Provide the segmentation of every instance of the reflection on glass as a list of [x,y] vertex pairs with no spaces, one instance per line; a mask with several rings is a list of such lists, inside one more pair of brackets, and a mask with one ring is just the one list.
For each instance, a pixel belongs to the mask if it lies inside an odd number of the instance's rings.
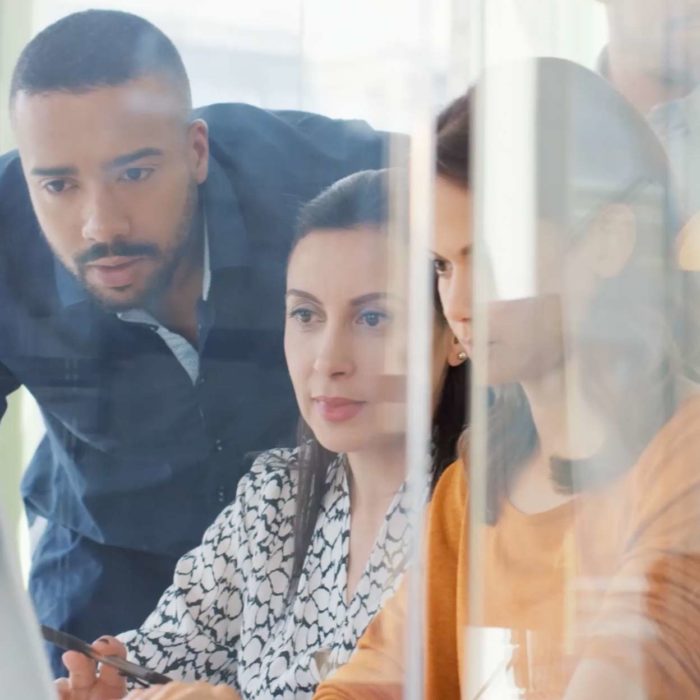
[[[471,467],[481,488],[470,495],[486,522],[472,516],[468,632],[467,697],[640,697],[689,696],[697,691],[697,678],[683,666],[693,663],[698,600],[683,593],[698,574],[696,520],[700,503],[692,462],[700,432],[697,400],[679,404],[675,332],[677,280],[665,153],[641,117],[601,78],[568,62],[547,59],[489,70],[475,96],[483,98],[480,127],[485,134],[482,184],[483,219],[477,221],[476,296],[473,309],[486,333],[476,337],[475,356],[484,385],[478,404],[488,439]],[[505,236],[489,225],[488,208],[499,204],[496,184],[507,157],[498,157],[499,144],[488,138],[494,108],[532,119],[531,164],[510,166],[529,170],[528,182],[533,191],[532,291],[515,299],[494,296],[487,281],[512,252],[492,235]],[[532,85],[527,99],[510,85]]]
[[[142,10],[168,24],[193,69],[189,77],[171,38],[132,14],[98,11],[64,17],[82,1],[36,2],[38,24],[63,18],[29,44],[15,70],[9,109],[19,150],[0,159],[0,402],[21,385],[34,394],[47,430],[26,474],[24,496],[35,539],[29,590],[40,620],[88,639],[122,631],[98,647],[175,677],[171,694],[198,692],[201,698],[492,698],[636,699],[700,696],[700,488],[695,461],[700,451],[699,365],[700,175],[700,3],[690,0],[495,0],[449,11],[450,2],[356,3],[346,18],[337,4],[313,0],[224,9],[206,0],[193,10],[154,0]],[[127,693],[124,679],[72,653],[63,700],[75,700],[81,676],[91,695]],[[432,133],[433,107],[465,84],[461,62],[468,54],[474,87],[443,110]],[[305,107],[322,114],[263,110],[240,101],[273,107]],[[66,675],[57,649],[50,649],[54,674]],[[194,102],[228,99],[237,101],[192,109]]]

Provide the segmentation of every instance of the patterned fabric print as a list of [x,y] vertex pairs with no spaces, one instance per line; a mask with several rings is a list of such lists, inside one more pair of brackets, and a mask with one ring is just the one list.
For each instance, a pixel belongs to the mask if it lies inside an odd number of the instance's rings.
[[296,450],[278,449],[263,453],[240,483],[235,502],[224,510],[205,534],[201,545],[179,560],[172,584],[141,628],[120,635],[133,661],[177,678],[230,684],[247,700],[267,698],[308,698],[329,671],[346,662],[369,622],[396,587],[406,564],[412,532],[407,495],[403,486],[392,503],[361,578],[349,604],[345,599],[349,545],[350,503],[344,457],[337,458],[328,470],[328,487],[291,607],[285,600],[293,566]]

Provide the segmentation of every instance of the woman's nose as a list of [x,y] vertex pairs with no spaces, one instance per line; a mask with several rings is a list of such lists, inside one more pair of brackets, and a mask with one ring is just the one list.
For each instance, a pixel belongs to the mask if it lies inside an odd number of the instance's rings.
[[354,370],[354,363],[352,359],[352,351],[351,344],[345,334],[341,333],[337,330],[329,328],[325,333],[314,363],[314,370],[326,376],[331,376],[335,377],[352,374]]
[[462,273],[455,273],[447,282],[443,302],[443,310],[448,321],[455,323],[464,323],[471,320],[472,312],[472,295],[471,284],[468,276]]

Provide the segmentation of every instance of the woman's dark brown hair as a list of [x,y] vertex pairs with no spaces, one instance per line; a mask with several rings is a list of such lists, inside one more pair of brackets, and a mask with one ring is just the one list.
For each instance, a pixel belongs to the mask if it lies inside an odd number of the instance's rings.
[[[552,484],[562,493],[572,494],[602,485],[633,466],[646,445],[675,409],[675,359],[673,337],[677,277],[672,255],[673,208],[667,159],[661,146],[640,115],[604,80],[574,63],[557,59],[535,59],[526,66],[533,77],[534,100],[519,105],[513,96],[513,120],[534,111],[535,163],[531,174],[536,193],[536,218],[554,223],[558,232],[572,244],[586,233],[589,222],[609,204],[626,204],[635,215],[636,246],[624,269],[616,277],[601,281],[577,337],[589,398],[610,427],[606,443],[596,456],[586,460],[550,459]],[[527,399],[519,383],[479,391],[475,400],[488,409],[486,522],[497,521],[510,479],[537,447],[538,439]],[[471,135],[483,126],[476,119],[478,101],[489,81],[508,79],[513,85],[523,74],[523,64],[491,70],[474,88],[447,107],[437,121],[437,173],[469,188],[471,180],[470,154],[475,150]],[[467,459],[469,430],[462,439],[463,458]],[[486,153],[482,168],[490,168]]]
[[[377,231],[377,235],[388,235],[391,177],[399,175],[386,170],[357,172],[334,184],[305,206],[300,213],[296,236],[291,248],[290,259],[298,242],[312,232],[346,230],[350,236],[354,230],[360,229]],[[303,420],[300,424],[297,469],[298,473],[295,518],[295,542],[293,569],[288,595],[293,597],[327,488],[327,470],[337,455],[323,447]],[[457,445],[466,420],[468,370],[463,364],[447,368],[432,423],[431,450],[432,461],[430,478],[433,485],[447,466],[457,458]],[[435,294],[436,306],[436,320],[444,326],[446,323]]]

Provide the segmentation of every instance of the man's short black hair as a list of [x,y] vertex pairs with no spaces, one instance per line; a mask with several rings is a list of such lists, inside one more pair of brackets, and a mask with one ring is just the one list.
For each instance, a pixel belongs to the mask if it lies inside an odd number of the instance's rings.
[[171,81],[175,89],[181,93],[186,109],[192,107],[189,82],[181,57],[171,40],[153,24],[134,14],[110,10],[88,10],[66,16],[43,30],[32,39],[23,50],[14,69],[10,92],[10,105],[20,91],[31,95],[54,92],[83,93],[102,87],[117,86],[144,76],[160,75]]

